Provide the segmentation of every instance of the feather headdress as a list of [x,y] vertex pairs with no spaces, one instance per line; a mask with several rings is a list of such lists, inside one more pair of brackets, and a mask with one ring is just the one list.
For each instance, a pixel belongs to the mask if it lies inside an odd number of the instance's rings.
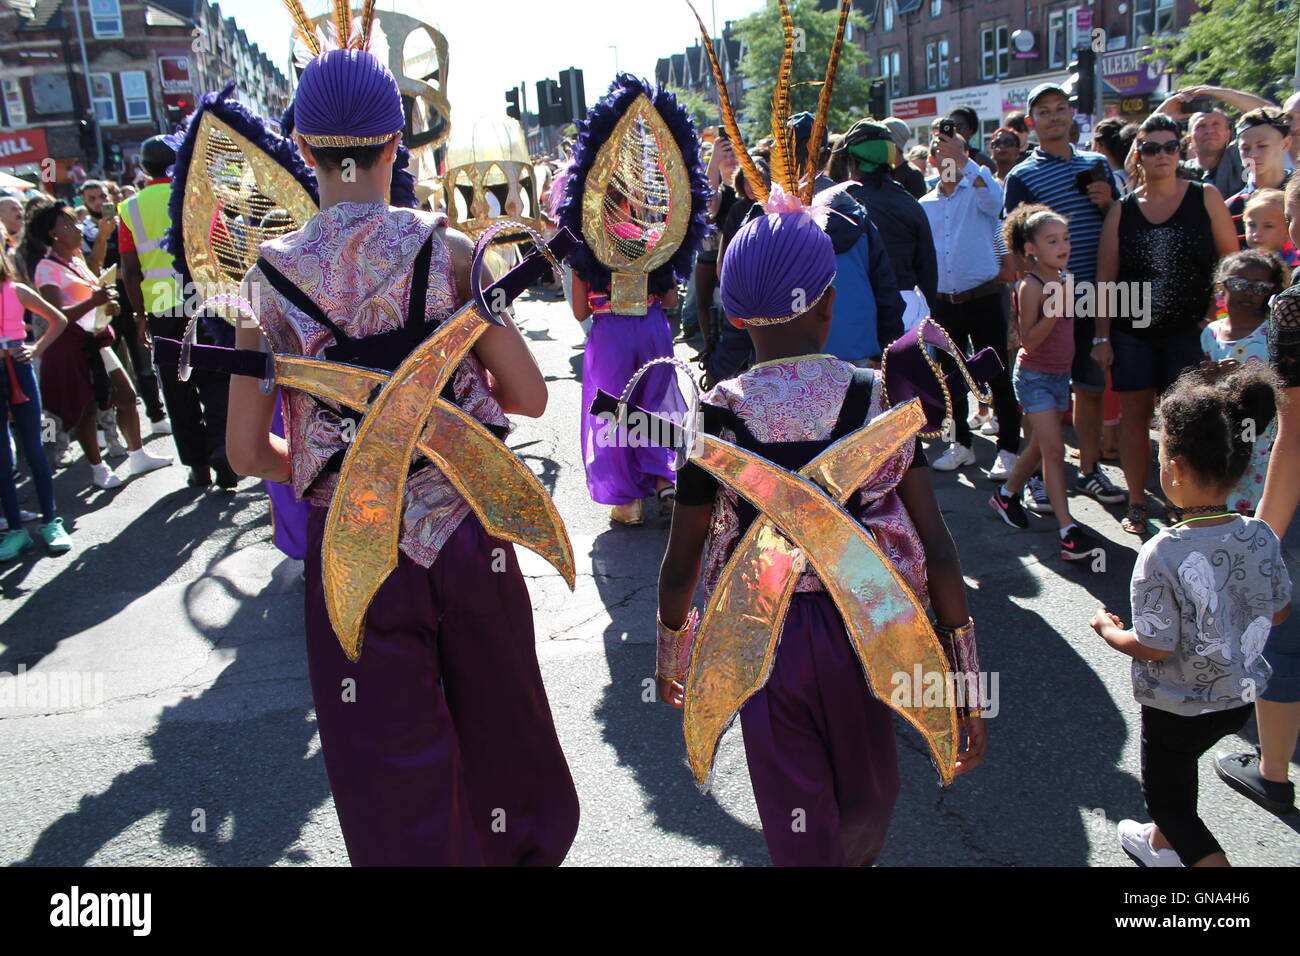
[[[793,132],[788,126],[791,113],[791,93],[796,34],[793,18],[786,0],[778,0],[783,31],[783,52],[774,95],[771,120],[773,141],[770,165],[773,185],[779,185],[786,197],[796,197],[806,206],[813,203],[819,149],[810,146],[807,162],[802,170],[797,167]],[[759,197],[760,204],[768,204],[769,192],[745,145],[711,36],[691,0],[686,0],[699,25],[718,91],[723,124],[733,144],[735,154],[745,175],[747,184]],[[819,144],[826,131],[833,87],[843,48],[852,0],[841,0],[838,25],[816,111],[810,144]],[[781,199],[783,207],[788,204],[786,199]]]

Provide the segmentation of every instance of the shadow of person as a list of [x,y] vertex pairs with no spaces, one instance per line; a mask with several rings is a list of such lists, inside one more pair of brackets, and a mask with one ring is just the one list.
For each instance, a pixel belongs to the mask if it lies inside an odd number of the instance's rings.
[[[113,840],[155,814],[163,814],[160,840],[165,847],[191,851],[206,865],[268,865],[287,860],[306,862],[308,854],[295,846],[309,817],[329,800],[330,792],[319,750],[302,645],[302,585],[295,580],[289,588],[273,583],[256,595],[215,573],[220,560],[252,546],[265,549],[270,529],[260,522],[234,536],[209,567],[209,574],[185,587],[184,606],[190,625],[229,661],[209,687],[162,710],[145,740],[152,758],[116,776],[104,791],[84,796],[76,808],[46,827],[21,865],[85,866]],[[216,623],[206,620],[214,603],[234,605],[228,620]]]
[[613,747],[621,764],[631,769],[658,829],[687,837],[698,844],[718,847],[726,861],[757,865],[769,862],[762,834],[734,817],[711,796],[699,793],[686,763],[680,711],[660,703],[654,693],[657,569],[667,534],[653,529],[618,527],[595,537],[590,555],[594,580],[610,620],[603,637],[610,679],[595,710],[604,741]]

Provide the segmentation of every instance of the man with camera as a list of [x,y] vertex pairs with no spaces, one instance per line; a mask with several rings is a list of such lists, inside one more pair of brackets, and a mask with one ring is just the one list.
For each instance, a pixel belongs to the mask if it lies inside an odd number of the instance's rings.
[[1205,86],[1191,86],[1178,91],[1166,99],[1156,110],[1188,123],[1189,138],[1194,151],[1194,158],[1180,165],[1180,173],[1194,180],[1213,184],[1224,197],[1229,197],[1242,190],[1246,179],[1238,146],[1233,140],[1232,125],[1226,113],[1214,105],[1220,101],[1243,113],[1264,106],[1273,106],[1267,100],[1250,93],[1224,88]]

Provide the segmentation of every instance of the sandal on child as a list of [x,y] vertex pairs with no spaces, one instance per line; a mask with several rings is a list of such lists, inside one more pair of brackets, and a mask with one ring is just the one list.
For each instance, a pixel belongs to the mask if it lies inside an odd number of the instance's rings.
[[1145,535],[1147,531],[1148,512],[1145,505],[1137,504],[1130,504],[1121,525],[1123,530],[1128,533],[1138,535]]

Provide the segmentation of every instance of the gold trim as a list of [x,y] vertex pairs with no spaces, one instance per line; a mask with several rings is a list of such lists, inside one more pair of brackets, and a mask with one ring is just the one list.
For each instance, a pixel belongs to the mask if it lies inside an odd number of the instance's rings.
[[783,324],[794,320],[814,309],[833,285],[833,281],[802,311],[785,316],[773,318],[746,318],[740,320],[746,325],[760,327]]
[[367,137],[360,137],[337,135],[316,135],[298,134],[311,146],[321,148],[363,147],[378,145],[386,143],[401,133],[400,129],[396,132],[381,136]]

